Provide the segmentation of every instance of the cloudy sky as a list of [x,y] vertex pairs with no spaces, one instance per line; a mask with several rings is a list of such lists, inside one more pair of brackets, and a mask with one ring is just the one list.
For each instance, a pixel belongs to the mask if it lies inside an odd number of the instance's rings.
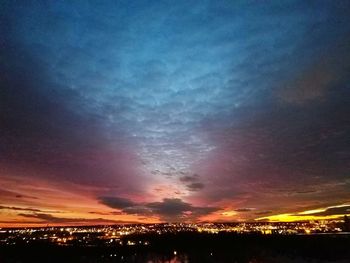
[[259,219],[282,220],[336,217],[350,213],[350,1],[78,1],[29,1],[1,1],[0,9],[0,225],[77,224],[132,222],[189,221],[230,221]]

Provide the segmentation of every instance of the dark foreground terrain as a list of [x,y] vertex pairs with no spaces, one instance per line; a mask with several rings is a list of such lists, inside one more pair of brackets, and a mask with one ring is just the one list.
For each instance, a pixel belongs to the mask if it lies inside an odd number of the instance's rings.
[[[196,262],[260,262],[264,263],[315,262],[350,262],[350,236],[346,234],[308,235],[259,235],[255,234],[241,235],[224,233],[220,234],[178,233],[177,234],[151,235],[139,235],[124,237],[134,245],[128,245],[125,241],[123,246],[119,244],[108,246],[99,244],[86,246],[75,244],[64,246],[40,241],[13,245],[0,245],[0,262],[118,262],[187,262],[191,263]],[[143,245],[146,241],[147,246]]]

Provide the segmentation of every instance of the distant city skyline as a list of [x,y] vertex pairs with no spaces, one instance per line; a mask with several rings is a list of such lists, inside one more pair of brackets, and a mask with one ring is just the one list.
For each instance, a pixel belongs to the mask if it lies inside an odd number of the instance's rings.
[[176,222],[291,221],[341,218],[350,213],[350,1],[344,1],[48,1],[30,1],[2,1],[0,12],[0,226],[28,226]]

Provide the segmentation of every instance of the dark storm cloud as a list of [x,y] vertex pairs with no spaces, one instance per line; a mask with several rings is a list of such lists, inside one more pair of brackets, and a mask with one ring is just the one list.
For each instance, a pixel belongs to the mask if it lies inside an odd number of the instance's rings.
[[100,197],[100,202],[112,208],[119,209],[123,209],[129,207],[131,207],[135,205],[131,200],[125,198],[115,197]]
[[146,204],[147,207],[151,209],[153,213],[158,214],[163,219],[169,221],[173,221],[193,219],[198,219],[198,217],[209,214],[216,211],[221,208],[215,207],[197,207],[185,202],[178,198],[166,198],[161,202],[155,202]]
[[[148,215],[154,215],[158,216],[162,219],[168,221],[182,221],[192,219],[198,219],[198,217],[214,212],[221,208],[215,207],[198,207],[184,201],[178,198],[166,198],[159,202],[139,203],[135,203],[130,200],[124,198],[114,197],[105,197],[100,199],[102,203],[110,207],[115,209],[119,209],[123,212],[127,214]],[[108,202],[104,202],[107,198]]]

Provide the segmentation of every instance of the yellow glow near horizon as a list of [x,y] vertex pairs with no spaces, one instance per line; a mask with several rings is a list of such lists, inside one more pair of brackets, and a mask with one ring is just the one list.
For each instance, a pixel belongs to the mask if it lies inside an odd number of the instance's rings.
[[346,214],[330,215],[323,216],[321,215],[315,215],[318,213],[324,212],[328,209],[333,208],[337,208],[347,206],[349,206],[349,204],[341,204],[343,205],[334,206],[330,206],[325,208],[321,208],[303,211],[296,213],[287,213],[274,215],[255,219],[257,221],[267,220],[271,222],[288,222],[301,221],[318,220],[322,220],[337,219],[341,218]]
[[326,209],[312,209],[314,210],[309,210],[298,213],[298,215],[306,215],[318,213],[326,211]]
[[281,214],[279,215],[275,215],[267,217],[260,218],[256,219],[257,221],[266,220],[270,221],[271,222],[287,222],[304,221],[317,220],[321,220],[338,219],[343,217],[345,215],[341,215],[321,216],[315,216],[309,215],[311,216],[305,215],[307,216],[301,216],[290,214]]

